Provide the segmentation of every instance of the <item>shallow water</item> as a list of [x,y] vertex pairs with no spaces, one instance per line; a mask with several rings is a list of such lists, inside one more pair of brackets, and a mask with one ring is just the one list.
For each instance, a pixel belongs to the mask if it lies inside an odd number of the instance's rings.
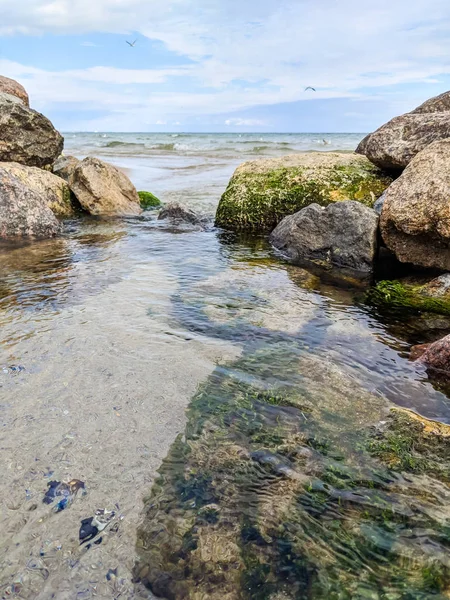
[[[383,419],[391,403],[415,409],[430,417],[450,421],[449,399],[431,387],[424,372],[407,360],[409,344],[423,339],[423,334],[373,312],[357,299],[361,291],[338,288],[301,269],[278,261],[263,240],[247,240],[216,231],[180,233],[166,228],[148,214],[143,218],[124,221],[79,220],[62,239],[2,248],[0,255],[1,286],[0,307],[2,368],[17,364],[23,371],[0,370],[1,515],[0,588],[3,598],[113,598],[153,597],[133,580],[137,528],[142,519],[143,504],[165,455],[158,501],[166,505],[169,484],[188,468],[192,481],[182,503],[172,497],[171,509],[183,513],[196,495],[205,493],[198,470],[205,459],[202,450],[220,466],[208,463],[208,471],[222,471],[220,452],[253,455],[246,466],[245,488],[230,494],[228,520],[246,515],[251,539],[257,513],[264,515],[267,531],[280,515],[271,516],[273,486],[301,482],[315,472],[317,481],[334,467],[339,479],[346,468],[365,481],[376,481],[372,466],[367,467],[356,450],[360,430]],[[81,479],[86,487],[65,510],[58,512],[42,501],[50,480],[67,481]],[[101,545],[79,546],[78,532],[82,520],[94,515],[99,508],[117,513],[103,534]],[[345,587],[341,575],[346,567],[338,557],[348,555],[346,533],[329,541],[328,560],[335,565],[332,585]],[[279,445],[294,439],[299,447],[317,448],[297,462],[279,454]],[[446,487],[436,481],[433,509],[447,523]],[[320,550],[317,536],[327,530],[327,524],[310,521],[313,555]],[[290,526],[303,528],[304,506],[316,500],[306,494]],[[287,408],[266,402],[266,394],[294,397]],[[185,425],[185,410],[191,401],[186,439],[173,443]],[[290,580],[305,585],[300,571],[287,566]],[[430,480],[414,479],[414,489],[430,487]],[[109,569],[118,569],[117,576],[106,578]],[[222,503],[218,493],[207,504]],[[335,508],[330,523],[341,518]],[[386,504],[395,502],[388,489]],[[271,572],[270,590],[277,589]],[[434,514],[425,526],[432,530]],[[182,447],[191,447],[189,458]]]
[[[70,222],[63,238],[0,248],[0,447],[2,452],[0,498],[0,598],[71,600],[75,598],[154,598],[144,583],[168,598],[221,599],[357,598],[410,599],[449,596],[449,487],[440,473],[388,468],[371,450],[392,406],[408,407],[430,418],[450,423],[450,399],[431,385],[423,368],[409,361],[410,346],[449,333],[450,323],[435,316],[380,313],[364,303],[364,289],[339,286],[330,278],[281,262],[263,239],[242,237],[219,231],[182,231],[157,221],[151,211],[140,218],[120,220],[82,219]],[[236,152],[209,163],[203,149],[182,156],[161,151],[159,157],[126,157],[113,148],[108,159],[130,169],[136,185],[211,213],[238,158]],[[52,504],[42,502],[51,481],[82,480],[86,485],[57,513],[61,496]],[[94,516],[108,523],[92,542],[79,545],[80,521]],[[78,154],[96,153],[91,138],[75,150]]]

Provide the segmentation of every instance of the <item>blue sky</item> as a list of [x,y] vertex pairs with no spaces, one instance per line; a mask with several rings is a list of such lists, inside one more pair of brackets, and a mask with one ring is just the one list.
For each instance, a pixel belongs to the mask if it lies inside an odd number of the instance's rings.
[[[61,131],[181,131],[366,132],[374,129],[393,116],[408,111],[426,99],[450,89],[450,1],[444,0],[205,0],[15,0],[0,0],[0,73],[19,80],[28,89],[33,107],[49,116]],[[306,86],[315,86],[317,92],[305,91]],[[133,49],[125,43],[137,39]]]

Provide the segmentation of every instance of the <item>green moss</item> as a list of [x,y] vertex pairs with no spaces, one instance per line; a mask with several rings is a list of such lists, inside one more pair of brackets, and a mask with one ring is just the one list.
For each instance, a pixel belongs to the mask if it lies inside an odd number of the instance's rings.
[[377,198],[384,192],[392,180],[370,164],[339,165],[331,167],[284,167],[257,173],[237,170],[220,201],[216,216],[216,225],[233,230],[248,231],[265,233],[271,231],[285,216],[292,214],[313,203],[326,206],[334,202],[346,200],[355,200],[372,207]]
[[161,202],[156,196],[151,193],[147,191],[139,191],[138,193],[140,200],[141,206],[144,210],[154,208],[161,206]]
[[383,307],[388,307],[395,310],[404,310],[435,313],[446,315],[450,315],[450,299],[445,297],[439,298],[430,296],[425,294],[425,286],[405,284],[399,281],[382,281],[369,291],[366,297],[366,302],[371,305]]

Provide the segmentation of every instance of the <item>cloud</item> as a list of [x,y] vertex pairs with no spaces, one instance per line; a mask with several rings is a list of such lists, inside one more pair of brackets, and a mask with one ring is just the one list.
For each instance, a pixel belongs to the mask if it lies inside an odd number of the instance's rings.
[[[86,69],[68,68],[64,71],[52,72],[6,61],[0,61],[0,70],[13,77],[26,76],[27,85],[39,106],[64,102],[89,103],[95,109],[116,106],[117,111],[133,109],[135,122],[149,122],[162,114],[167,122],[192,117],[223,115],[222,119],[235,126],[257,126],[258,119],[246,116],[242,121],[255,121],[251,125],[240,124],[238,114],[260,106],[305,101],[305,111],[310,103],[328,99],[347,98],[351,100],[378,98],[381,103],[390,102],[393,111],[407,110],[423,99],[420,93],[401,92],[400,86],[435,86],[450,73],[450,6],[447,0],[353,0],[246,0],[225,0],[218,2],[206,0],[83,0],[0,0],[0,35],[77,34],[112,33],[143,36],[163,43],[166,49],[194,62],[185,67],[169,68],[163,65],[149,69],[120,69],[96,65]],[[313,96],[304,91],[309,84],[318,90]],[[118,121],[116,116],[106,117],[105,126]],[[395,98],[388,95],[391,90],[395,92]]]
[[225,125],[230,126],[256,127],[259,127],[267,125],[267,122],[257,119],[230,118],[230,119],[225,120]]

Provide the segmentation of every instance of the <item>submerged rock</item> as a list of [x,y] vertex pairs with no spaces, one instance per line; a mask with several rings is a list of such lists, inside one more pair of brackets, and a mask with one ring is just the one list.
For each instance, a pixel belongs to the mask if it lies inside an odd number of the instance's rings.
[[377,249],[377,240],[378,218],[373,210],[357,202],[351,201],[345,201],[336,203],[324,208],[316,204],[312,204],[293,215],[286,217],[271,234],[270,239],[271,243],[293,260],[309,260],[324,266],[335,266],[365,272],[372,271]]
[[433,142],[450,137],[450,91],[437,97],[430,99],[412,112],[396,117],[362,140],[355,152],[365,155],[372,162],[381,168],[391,170],[403,170],[416,155]]
[[394,408],[390,412],[386,421],[379,426],[368,445],[369,451],[380,459],[392,469],[420,474],[433,475],[445,481],[450,481],[450,425],[427,419],[409,410],[402,408]]
[[67,155],[69,156],[60,156],[56,161],[53,167],[53,173],[63,179],[67,182],[69,182],[71,176],[75,169],[79,164],[80,160],[73,156]]
[[24,186],[36,191],[46,202],[46,203],[55,215],[60,218],[67,218],[73,216],[75,212],[71,199],[71,194],[69,186],[64,180],[48,171],[43,170],[36,167],[31,167],[15,163],[0,163],[0,175],[7,172],[22,182]]
[[17,97],[22,101],[25,106],[29,107],[29,97],[25,89],[21,84],[14,80],[4,76],[0,76],[0,94],[6,94]]
[[22,164],[44,168],[51,167],[56,159],[61,153],[63,146],[63,138],[48,119],[38,112],[28,108],[20,99],[0,92],[0,161],[17,162]]
[[51,237],[60,233],[62,229],[60,223],[49,206],[47,196],[37,189],[29,186],[15,170],[0,169],[0,238],[32,236],[30,237]]
[[342,200],[354,200],[372,207],[376,200],[393,181],[364,158],[350,153],[323,153],[317,152],[292,155],[280,158],[251,161],[243,164],[236,170],[218,206],[216,217],[216,225],[227,229],[260,232],[271,232],[283,218],[300,210],[313,203],[323,206]]
[[194,211],[176,202],[173,202],[166,205],[158,214],[158,220],[163,220],[167,219],[177,223],[186,223],[197,226],[203,226],[206,220]]
[[81,161],[70,174],[69,181],[70,187],[83,209],[94,215],[117,216],[131,216],[141,214],[140,200],[135,188],[127,176],[116,167],[97,158],[89,157]]
[[387,247],[392,250],[400,261],[426,267],[432,267],[450,271],[450,139],[432,143],[413,159],[403,173],[386,191],[380,222],[382,237]]

